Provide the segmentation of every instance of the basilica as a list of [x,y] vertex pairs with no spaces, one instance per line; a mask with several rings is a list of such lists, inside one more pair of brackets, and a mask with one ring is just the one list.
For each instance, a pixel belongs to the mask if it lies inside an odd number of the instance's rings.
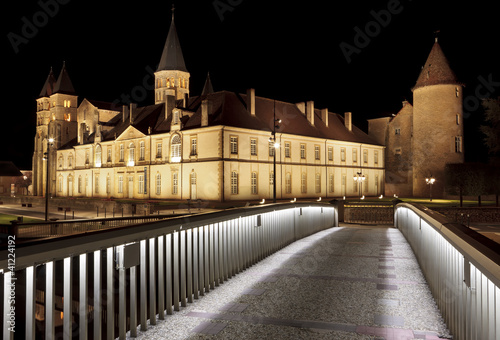
[[[386,190],[386,157],[398,152],[391,144],[389,129],[408,114],[401,111],[393,121],[384,120],[370,123],[372,133],[368,134],[353,125],[351,111],[340,114],[331,112],[326,108],[316,108],[313,101],[290,103],[258,96],[252,87],[244,93],[225,91],[214,92],[209,76],[201,94],[192,96],[190,92],[190,73],[186,67],[173,16],[155,78],[154,105],[139,107],[135,104],[121,106],[89,99],[79,100],[64,64],[57,78],[51,69],[37,101],[37,121],[33,159],[33,195],[43,196],[47,191],[51,196],[76,197],[182,200],[197,199],[219,201],[310,198],[324,199],[383,195]],[[428,88],[435,76],[434,66],[429,66],[429,78],[418,82],[418,88]],[[415,149],[413,162],[409,166],[415,166],[417,157],[422,157]],[[416,101],[412,113],[412,119],[418,115]],[[420,131],[414,123],[413,132],[414,139]],[[405,186],[414,178],[405,177]],[[391,174],[401,175],[391,167]],[[461,98],[461,91],[457,90],[456,98]],[[458,85],[453,84],[453,96]],[[410,133],[402,129],[400,134]],[[461,115],[457,120],[461,125]]]

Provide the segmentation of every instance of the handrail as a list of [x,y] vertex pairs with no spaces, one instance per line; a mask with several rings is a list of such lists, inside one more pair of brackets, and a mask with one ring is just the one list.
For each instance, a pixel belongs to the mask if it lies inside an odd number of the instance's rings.
[[454,339],[498,339],[500,334],[498,313],[500,297],[500,246],[495,242],[461,224],[451,222],[442,215],[418,204],[404,203],[398,203],[395,208],[394,219],[395,225],[403,234],[412,248],[430,288],[432,294]]

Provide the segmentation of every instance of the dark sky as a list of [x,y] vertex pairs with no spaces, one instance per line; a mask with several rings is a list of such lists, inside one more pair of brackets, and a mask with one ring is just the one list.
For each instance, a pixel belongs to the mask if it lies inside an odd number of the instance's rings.
[[[399,111],[402,99],[412,100],[411,90],[434,42],[434,32],[440,29],[439,42],[459,79],[466,84],[465,95],[470,113],[466,115],[466,159],[475,160],[484,156],[477,130],[482,118],[481,110],[474,107],[480,96],[499,96],[500,88],[499,16],[493,1],[429,1],[419,0],[347,2],[311,1],[209,0],[205,1],[176,1],[175,21],[186,64],[191,76],[191,96],[200,94],[208,70],[215,90],[243,91],[251,87],[256,88],[256,95],[291,102],[314,100],[317,108],[328,108],[332,112],[352,111],[355,124],[366,130],[366,120]],[[30,168],[35,130],[35,101],[52,65],[56,78],[64,60],[80,101],[84,98],[111,102],[129,94],[140,106],[153,104],[153,92],[143,90],[151,84],[151,71],[156,69],[170,25],[172,1],[150,1],[42,0],[10,2],[2,18],[3,34],[3,113],[1,142],[4,146],[0,160],[12,160],[22,169]],[[342,43],[358,48],[348,62],[340,47]],[[355,42],[356,30],[365,32],[369,29],[369,40]],[[14,37],[23,37],[23,42],[14,47],[10,40]]]

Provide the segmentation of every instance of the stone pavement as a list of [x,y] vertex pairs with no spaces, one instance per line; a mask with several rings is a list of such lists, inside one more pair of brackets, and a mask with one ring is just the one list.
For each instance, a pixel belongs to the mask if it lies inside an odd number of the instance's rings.
[[397,229],[386,226],[343,225],[339,228],[332,228],[293,243],[217,287],[198,300],[163,320],[158,320],[157,325],[149,326],[146,332],[138,332],[138,339],[350,339],[436,339],[449,335],[410,247]]

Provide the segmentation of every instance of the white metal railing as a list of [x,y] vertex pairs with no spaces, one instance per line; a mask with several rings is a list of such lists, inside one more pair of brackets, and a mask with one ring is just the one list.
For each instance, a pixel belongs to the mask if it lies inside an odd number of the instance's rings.
[[399,228],[411,246],[429,285],[430,289],[447,325],[455,339],[499,340],[500,334],[500,246],[496,243],[460,224],[449,222],[445,217],[425,207],[415,204],[400,203],[395,208],[395,226]]
[[129,329],[131,336],[136,336],[138,324],[141,330],[147,330],[148,322],[152,324],[191,302],[243,270],[293,241],[338,224],[337,210],[333,205],[316,203],[289,203],[236,209],[220,212],[187,216],[115,229],[103,230],[90,233],[36,241],[29,244],[16,243],[12,237],[9,247],[0,251],[0,274],[3,311],[1,330],[4,339],[34,339],[45,335],[45,339],[87,339],[90,334],[95,339],[124,339]]

